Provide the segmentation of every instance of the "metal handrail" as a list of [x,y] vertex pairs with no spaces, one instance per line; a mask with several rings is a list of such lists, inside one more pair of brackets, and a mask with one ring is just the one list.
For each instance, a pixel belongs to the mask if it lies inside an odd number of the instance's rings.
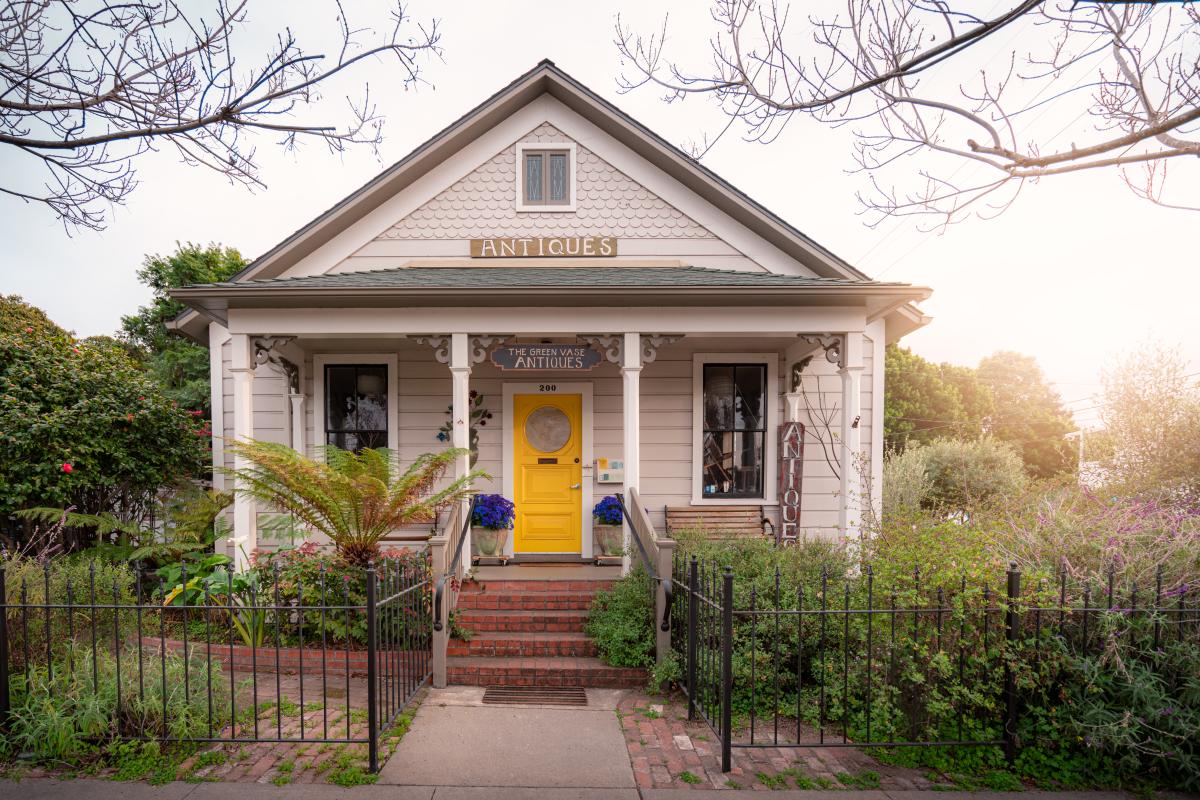
[[660,627],[663,632],[670,630],[670,616],[673,600],[673,585],[671,576],[660,577],[641,540],[641,532],[629,512],[622,493],[614,493],[623,516],[630,527],[642,561],[651,579],[657,583],[661,583],[664,590],[665,600],[663,617]]
[[439,632],[443,629],[442,614],[443,595],[447,581],[457,574],[461,562],[463,545],[466,540],[467,531],[471,523],[477,499],[473,497],[465,515],[452,561],[444,574],[438,578],[434,596],[434,630]]

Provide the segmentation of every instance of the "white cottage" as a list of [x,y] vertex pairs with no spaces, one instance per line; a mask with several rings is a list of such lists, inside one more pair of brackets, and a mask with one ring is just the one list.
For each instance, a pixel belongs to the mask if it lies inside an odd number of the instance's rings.
[[[214,459],[228,464],[221,438],[268,438],[309,452],[315,445],[388,446],[405,459],[444,446],[438,430],[450,422],[448,440],[465,446],[474,393],[492,417],[479,422],[477,466],[494,476],[482,489],[514,499],[519,517],[507,550],[517,560],[587,561],[595,555],[590,509],[604,495],[636,487],[651,524],[660,529],[673,518],[744,521],[746,509],[777,537],[854,535],[866,508],[878,499],[883,451],[884,347],[928,321],[914,304],[930,295],[926,288],[873,281],[548,62],[542,62],[271,250],[229,282],[179,289],[172,294],[190,307],[175,325],[211,348]],[[247,553],[260,545],[253,504],[239,497],[233,513],[234,539]],[[429,530],[397,531],[397,538],[424,539]]]

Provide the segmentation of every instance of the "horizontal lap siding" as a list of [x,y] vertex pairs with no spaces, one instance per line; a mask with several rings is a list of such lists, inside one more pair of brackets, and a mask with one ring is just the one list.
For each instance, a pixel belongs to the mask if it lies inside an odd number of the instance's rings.
[[[654,523],[662,527],[664,506],[689,506],[692,495],[692,368],[694,352],[753,351],[753,345],[687,339],[661,348],[655,361],[646,364],[641,375],[642,495]],[[492,476],[476,484],[482,492],[503,491],[503,382],[590,382],[593,387],[593,448],[595,457],[623,458],[622,381],[618,366],[605,362],[589,373],[503,373],[488,363],[473,365],[470,388],[482,393],[493,418],[480,430],[478,467]],[[446,422],[451,393],[450,369],[435,360],[432,348],[407,340],[389,345],[398,354],[398,456],[406,465],[419,455],[448,446],[436,438],[438,428]],[[836,439],[823,450],[814,434],[829,435],[815,419],[807,419],[801,415],[808,429],[803,468],[802,530],[809,535],[837,535],[839,482],[826,458],[840,457]],[[255,379],[255,429],[257,437],[286,443],[288,435],[282,379],[266,368],[260,368]],[[841,378],[819,351],[805,371],[805,388],[815,406],[819,396],[833,413],[832,432],[840,436]],[[310,455],[323,442],[323,426],[315,418],[313,360],[310,353],[301,374],[306,399],[306,439]],[[869,347],[864,354],[860,427],[864,454],[873,452],[871,376],[874,368]],[[225,435],[232,437],[232,383],[225,344]],[[787,388],[790,367],[781,359],[779,367],[780,387],[776,399],[777,419],[782,420],[787,410],[783,395]],[[594,484],[595,499],[620,490],[620,484]],[[770,518],[777,519],[776,507],[765,509]],[[405,533],[423,533],[428,527],[418,526]],[[383,352],[387,349],[377,345],[371,352]]]

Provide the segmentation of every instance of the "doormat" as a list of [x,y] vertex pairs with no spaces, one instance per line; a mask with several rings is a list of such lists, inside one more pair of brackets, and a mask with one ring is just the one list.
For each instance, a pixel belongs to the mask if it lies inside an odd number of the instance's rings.
[[587,697],[584,688],[580,687],[494,686],[487,686],[481,701],[486,704],[550,705],[587,706]]

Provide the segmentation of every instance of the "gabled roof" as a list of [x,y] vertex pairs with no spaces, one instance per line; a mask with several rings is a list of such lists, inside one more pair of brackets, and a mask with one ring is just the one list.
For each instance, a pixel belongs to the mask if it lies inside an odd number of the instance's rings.
[[[230,284],[278,278],[284,272],[519,109],[543,94],[548,94],[732,218],[788,256],[805,265],[822,279],[880,287],[857,269],[733,186],[720,176],[557,67],[553,62],[545,59],[355,191],[278,244],[232,278]],[[205,322],[196,310],[188,310],[175,319],[173,326],[201,340]],[[198,294],[188,290],[171,293],[181,299]],[[680,277],[680,270],[673,269],[670,274]]]

